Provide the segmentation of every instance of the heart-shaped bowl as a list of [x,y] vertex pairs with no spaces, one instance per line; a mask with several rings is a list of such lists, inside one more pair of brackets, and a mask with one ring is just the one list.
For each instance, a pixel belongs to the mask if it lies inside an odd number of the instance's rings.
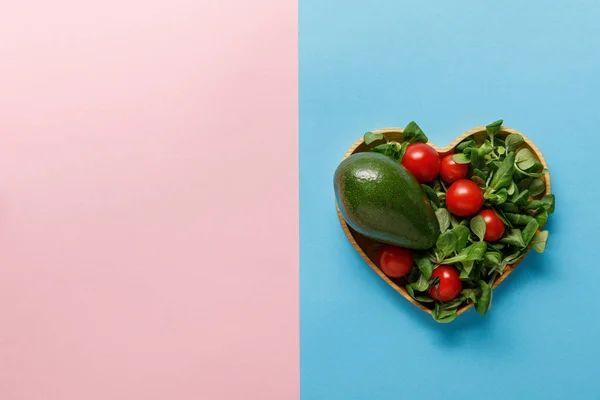
[[[338,207],[337,212],[342,228],[348,239],[356,251],[377,274],[396,291],[411,303],[431,315],[433,311],[411,297],[404,287],[403,279],[392,279],[385,275],[377,265],[379,253],[384,244],[375,241],[356,232],[347,224]],[[442,157],[453,152],[454,148],[466,138],[471,137],[479,144],[487,137],[486,126],[481,126],[470,130],[460,135],[446,147],[440,147],[428,142]],[[542,164],[544,168],[548,170],[548,165],[542,153],[532,141],[520,132],[506,127],[501,127],[497,135],[503,138],[512,133],[518,133],[523,137],[524,143],[520,148],[528,148],[538,159]],[[390,141],[401,141],[403,128],[384,128],[371,132],[384,134]],[[494,289],[507,278],[531,249],[514,263],[506,267],[503,274],[496,279],[493,285]],[[344,159],[356,153],[369,151],[371,150],[361,138],[352,145],[343,158]],[[546,187],[545,192],[535,198],[551,194],[551,185],[549,171],[543,177]],[[475,304],[471,303],[458,308],[457,315],[462,314]]]

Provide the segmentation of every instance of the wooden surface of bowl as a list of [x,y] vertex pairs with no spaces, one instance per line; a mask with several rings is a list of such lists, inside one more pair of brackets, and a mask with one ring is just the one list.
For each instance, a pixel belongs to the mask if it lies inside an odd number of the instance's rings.
[[[395,290],[410,302],[422,310],[430,314],[432,310],[411,297],[404,287],[403,279],[392,279],[386,276],[377,265],[379,252],[384,245],[357,233],[357,232],[350,228],[342,216],[338,208],[337,213],[344,232],[354,248],[374,271]],[[440,147],[432,143],[428,142],[442,157],[453,152],[454,148],[466,138],[471,137],[480,144],[487,137],[486,128],[482,126],[470,130],[462,134],[445,147]],[[498,137],[505,137],[512,133],[519,133],[525,141],[521,148],[528,148],[538,159],[547,170],[547,163],[541,152],[533,142],[519,131],[505,127],[501,127]],[[384,134],[389,140],[400,141],[402,136],[403,128],[385,128],[371,132]],[[370,147],[364,143],[363,137],[352,145],[343,158],[344,159],[355,153],[370,151]],[[516,262],[507,266],[503,273],[493,284],[494,289],[507,278],[532,248]],[[551,193],[550,175],[548,171],[543,177],[546,187],[545,192],[535,198],[539,198]],[[460,315],[473,306],[473,302],[458,309],[457,314]]]

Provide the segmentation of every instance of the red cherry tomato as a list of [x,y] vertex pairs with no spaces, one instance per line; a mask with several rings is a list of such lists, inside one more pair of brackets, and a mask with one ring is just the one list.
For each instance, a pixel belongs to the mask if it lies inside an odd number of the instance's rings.
[[470,180],[463,179],[455,182],[448,189],[446,196],[446,206],[451,213],[455,215],[465,217],[474,215],[481,207],[484,201],[482,192],[478,185]]
[[484,237],[484,240],[492,242],[499,240],[503,236],[505,229],[505,225],[492,209],[485,209],[481,211],[477,214],[484,218],[486,225],[486,229]]
[[432,272],[432,278],[437,277],[439,278],[439,285],[430,287],[429,294],[433,299],[444,302],[455,299],[460,293],[462,289],[462,282],[459,277],[459,273],[456,268],[448,265],[441,265]]
[[404,167],[413,174],[420,183],[425,183],[434,179],[439,173],[441,161],[437,151],[427,144],[421,143],[413,143],[408,146],[401,162]]
[[388,276],[392,278],[399,278],[404,276],[410,272],[413,264],[413,257],[411,251],[401,248],[389,246],[381,250],[379,260],[379,264],[382,271]]
[[444,181],[448,183],[452,183],[467,176],[469,168],[469,164],[460,164],[456,163],[453,159],[453,155],[451,154],[444,157],[441,161],[440,172],[440,176]]

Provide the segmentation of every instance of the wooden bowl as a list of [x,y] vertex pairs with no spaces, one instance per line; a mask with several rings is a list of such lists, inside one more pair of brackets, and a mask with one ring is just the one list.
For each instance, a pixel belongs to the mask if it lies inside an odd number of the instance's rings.
[[[358,233],[348,226],[338,208],[337,213],[344,232],[355,250],[378,275],[408,301],[427,313],[431,314],[432,310],[412,298],[405,289],[403,279],[392,279],[385,275],[377,265],[379,252],[384,245]],[[476,142],[481,143],[487,137],[486,128],[482,126],[470,130],[458,136],[455,140],[445,147],[440,147],[428,142],[442,157],[452,152],[456,146],[471,135]],[[523,138],[525,142],[521,147],[528,148],[548,170],[548,165],[542,153],[532,141],[521,133],[513,129],[502,127],[497,136],[503,138],[512,133],[519,133]],[[372,132],[384,134],[389,140],[400,141],[402,136],[403,128],[384,128]],[[344,159],[355,153],[370,151],[369,147],[364,142],[362,137],[352,145],[343,158]],[[507,266],[503,274],[493,284],[494,289],[507,278],[531,249],[527,252],[513,264]],[[546,187],[545,192],[535,198],[551,194],[550,174],[546,173],[543,177]],[[458,309],[457,314],[462,314],[475,304],[471,303]]]

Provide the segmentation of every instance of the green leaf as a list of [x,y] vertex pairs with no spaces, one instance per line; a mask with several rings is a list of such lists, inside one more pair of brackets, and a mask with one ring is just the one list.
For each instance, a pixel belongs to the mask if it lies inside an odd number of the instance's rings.
[[420,275],[418,280],[415,282],[410,284],[410,285],[414,290],[422,292],[426,291],[429,287],[429,279],[425,278],[424,275]]
[[529,210],[536,210],[540,208],[545,207],[546,203],[545,203],[541,200],[535,200],[535,199],[529,202],[528,201],[526,208]]
[[477,242],[462,250],[458,255],[445,260],[444,259],[444,263],[452,264],[455,263],[467,261],[477,261],[482,260],[486,250],[486,242]]
[[535,220],[535,218],[531,216],[522,214],[510,213],[505,213],[506,218],[513,224],[516,225],[527,225],[530,221]]
[[522,248],[526,247],[526,244],[523,242],[522,233],[520,229],[512,229],[507,233],[505,233],[505,236],[499,242],[504,243]]
[[515,153],[511,151],[507,156],[498,169],[494,175],[489,186],[494,190],[498,190],[504,187],[508,187],[512,181],[512,176],[514,172],[514,167]]
[[503,120],[501,119],[496,121],[495,121],[486,126],[486,130],[488,134],[488,135],[493,136],[497,133],[499,132],[501,125],[502,127]]
[[428,253],[424,253],[414,259],[416,263],[418,268],[422,274],[427,280],[431,279],[431,277],[433,269],[433,265],[429,258]]
[[395,158],[400,161],[402,160],[405,153],[407,149],[409,143],[405,142],[403,143],[402,144],[400,150],[398,154]]
[[438,303],[436,303],[432,312],[432,316],[436,322],[443,323],[448,323],[454,320],[457,316],[457,308],[451,309],[445,309]]
[[534,179],[529,186],[529,195],[533,197],[537,196],[543,193],[546,189],[544,181],[540,179]]
[[544,208],[549,212],[547,213],[551,214],[554,212],[555,208],[555,196],[552,194],[543,197],[541,201],[544,203]]
[[468,279],[473,269],[475,262],[475,261],[470,260],[472,261],[464,261],[460,264],[462,264],[463,271],[465,275],[465,278]]
[[531,243],[532,247],[535,251],[539,253],[543,253],[545,249],[548,238],[548,232],[549,231],[545,230],[537,234],[536,234]]
[[364,134],[363,138],[365,143],[368,145],[378,140],[381,140],[385,139],[384,135],[380,133],[374,133],[369,131]]
[[437,207],[441,207],[441,204],[439,199],[437,195],[432,188],[425,184],[420,185],[422,186],[423,191],[431,202]]
[[466,246],[468,242],[470,236],[470,232],[469,228],[463,225],[457,225],[451,230],[456,234],[457,238],[457,242],[455,251],[459,252],[463,250]]
[[484,168],[485,166],[485,161],[484,157],[480,155],[477,149],[473,149],[470,154],[470,162],[473,166],[475,168]]
[[535,219],[531,219],[528,223],[522,232],[522,239],[526,246],[529,245],[529,244],[536,233],[539,227],[538,223]]
[[479,215],[471,219],[470,224],[471,231],[478,237],[480,241],[483,241],[485,235],[486,229],[486,223],[483,217]]
[[518,168],[525,171],[534,166],[537,160],[530,150],[526,148],[522,148],[516,155],[515,162]]
[[495,251],[491,252],[486,252],[484,256],[484,263],[489,266],[494,266],[499,265],[502,261],[502,253]]
[[488,178],[488,173],[485,171],[476,168],[476,169],[473,170],[473,177],[477,176],[479,178],[483,181],[485,182]]
[[505,144],[507,151],[515,151],[524,143],[524,139],[521,135],[516,133],[512,133],[506,137]]
[[520,211],[519,210],[518,206],[512,203],[507,203],[509,202],[499,205],[499,207],[500,209],[505,212],[510,213],[517,213]]
[[418,143],[416,142],[426,143],[429,139],[427,137],[418,125],[412,120],[405,128],[402,134],[402,141],[409,143]]
[[458,239],[457,235],[453,231],[449,231],[441,234],[438,238],[436,242],[436,249],[439,255],[440,259],[444,259],[455,251],[457,245]]
[[480,188],[485,189],[486,187],[486,182],[478,176],[474,175],[471,178],[472,181],[477,184]]
[[506,188],[503,188],[498,191],[495,193],[490,194],[492,195],[488,195],[488,199],[493,203],[497,205],[504,203],[507,200],[508,196],[508,192]]
[[431,296],[425,295],[416,295],[413,288],[412,289],[411,285],[406,285],[405,288],[410,295],[416,300],[423,303],[428,303],[436,301],[430,297]]
[[463,153],[456,153],[458,154],[454,154],[452,158],[458,164],[469,164],[471,161],[470,157]]
[[498,146],[496,149],[498,154],[501,155],[505,154],[506,152],[506,148],[503,146]]
[[512,196],[516,193],[518,192],[518,188],[514,181],[513,180],[507,190],[507,194],[510,196]]
[[543,171],[539,172],[530,172],[522,170],[517,167],[516,166],[516,170],[515,174],[518,173],[519,173],[526,176],[538,178],[544,176],[547,172],[547,170],[545,168]]
[[490,142],[489,140],[485,140],[483,144],[479,147],[478,152],[479,157],[483,158],[484,157],[488,154],[491,153],[494,149],[494,148]]
[[375,152],[383,154],[397,161],[401,161],[402,148],[403,150],[404,146],[397,142],[390,142],[373,147],[371,150]]
[[465,152],[463,151],[468,148],[472,148],[476,146],[476,142],[475,141],[471,139],[467,139],[461,143],[456,147],[457,151],[461,152]]
[[497,217],[498,216],[505,225],[511,227],[512,229],[512,223],[509,221],[507,219],[503,211],[502,210],[494,209],[493,210]]
[[479,292],[477,289],[473,288],[466,288],[468,289],[464,289],[461,291],[460,298],[463,300],[469,300],[469,302],[475,303],[477,298],[478,292]]
[[529,188],[533,180],[533,178],[529,177],[527,177],[519,181],[519,182],[517,185],[519,191],[523,191]]
[[546,223],[548,219],[548,211],[544,209],[545,210],[539,211],[541,212],[536,213],[535,218],[538,223],[539,227],[543,227]]
[[440,228],[441,233],[443,233],[447,231],[450,226],[450,214],[446,208],[438,208],[435,212]]
[[480,280],[479,282],[479,286],[481,290],[481,294],[478,296],[475,304],[475,308],[478,313],[484,316],[491,307],[492,303],[492,290],[490,286],[485,282]]
[[515,205],[520,206],[526,205],[529,197],[529,192],[527,189],[514,196],[513,196],[511,200]]

